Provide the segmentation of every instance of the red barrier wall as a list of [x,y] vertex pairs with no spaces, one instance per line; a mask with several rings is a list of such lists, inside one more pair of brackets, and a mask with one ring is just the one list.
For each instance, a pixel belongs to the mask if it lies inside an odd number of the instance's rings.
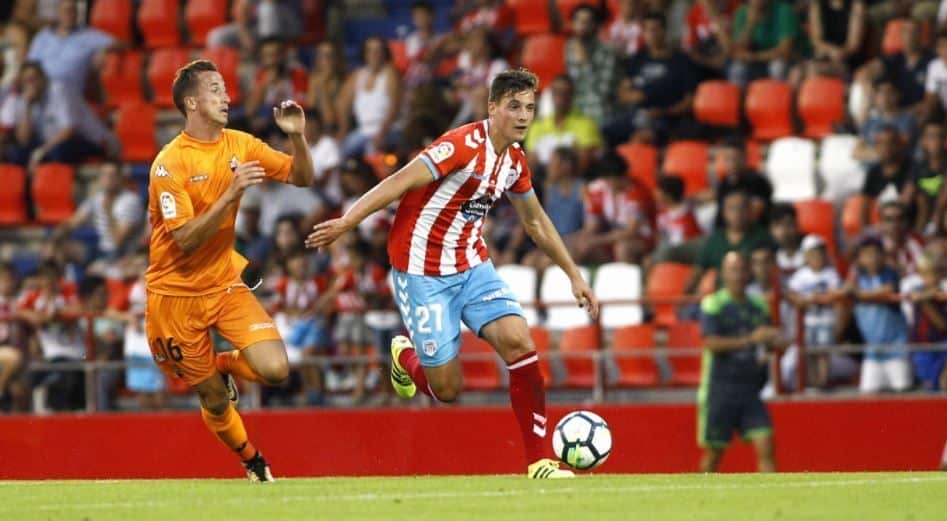
[[[339,410],[245,413],[245,420],[255,444],[264,451],[278,476],[517,473],[525,470],[513,414],[508,408],[465,408],[443,407],[431,409]],[[0,417],[0,479],[102,478],[238,477],[241,471],[233,456],[206,431],[200,416],[196,413],[31,417]],[[780,402],[772,405],[779,466],[783,471],[864,471],[936,469],[947,435],[947,399]],[[694,406],[689,404],[604,406],[591,408],[609,421],[616,442],[612,454],[602,472],[694,472],[697,464]],[[740,444],[724,457],[724,471],[752,471],[755,467],[751,448]],[[554,407],[549,410],[551,426],[574,407]]]

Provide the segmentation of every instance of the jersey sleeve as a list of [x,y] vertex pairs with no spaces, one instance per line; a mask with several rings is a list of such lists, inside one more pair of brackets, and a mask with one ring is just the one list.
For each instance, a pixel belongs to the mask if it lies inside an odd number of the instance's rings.
[[287,182],[292,171],[293,157],[280,151],[275,150],[258,138],[248,135],[243,135],[246,149],[246,161],[259,161],[260,166],[264,168],[267,178],[282,182]]
[[181,174],[175,171],[183,167],[171,162],[162,164],[160,156],[152,166],[150,188],[151,197],[158,202],[156,210],[160,215],[168,230],[172,231],[181,227],[194,217],[192,202],[189,195],[175,176]]
[[701,301],[700,306],[699,322],[702,336],[715,336],[720,334],[719,320],[720,304],[715,294],[705,296]]
[[522,168],[516,181],[510,187],[508,191],[511,196],[518,197],[524,197],[533,193],[532,176],[531,171],[521,149],[516,149],[519,150],[520,156],[518,165]]
[[424,163],[432,175],[435,181],[465,166],[473,157],[475,150],[467,145],[464,139],[464,133],[453,131],[443,135],[428,146],[418,156]]

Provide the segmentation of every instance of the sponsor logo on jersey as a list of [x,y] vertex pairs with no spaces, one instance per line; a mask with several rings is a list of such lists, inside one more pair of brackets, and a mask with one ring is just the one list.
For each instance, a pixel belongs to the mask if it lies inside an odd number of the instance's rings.
[[492,207],[494,203],[494,199],[487,194],[476,199],[469,200],[462,205],[461,212],[468,221],[472,221],[484,217]]
[[428,151],[428,155],[434,163],[438,164],[452,156],[455,150],[454,145],[450,142],[445,141]]
[[507,288],[502,288],[488,294],[482,298],[482,302],[488,302],[504,296],[512,292]]
[[162,165],[158,165],[156,169],[155,170],[155,177],[166,177],[170,178],[172,176],[171,175],[166,168]]
[[423,341],[422,348],[424,353],[429,356],[433,356],[437,350],[437,341],[430,339]]
[[275,323],[257,323],[249,325],[249,331],[251,332],[264,329],[276,329]]
[[192,182],[199,182],[207,180],[210,177],[206,174],[203,174],[191,177],[189,181]]
[[161,192],[159,198],[162,215],[164,219],[169,219],[177,217],[176,207],[176,203],[173,195],[168,192]]
[[230,160],[229,166],[231,170],[231,171],[235,171],[236,169],[240,164],[239,160],[237,158],[234,154]]

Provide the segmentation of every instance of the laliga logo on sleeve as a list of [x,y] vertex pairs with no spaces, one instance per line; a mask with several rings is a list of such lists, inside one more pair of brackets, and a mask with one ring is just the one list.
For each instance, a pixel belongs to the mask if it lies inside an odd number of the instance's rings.
[[176,217],[176,203],[173,195],[168,192],[161,192],[159,199],[163,218],[166,219],[170,219]]
[[454,154],[454,145],[450,142],[445,141],[439,144],[428,152],[428,154],[434,163],[440,163]]

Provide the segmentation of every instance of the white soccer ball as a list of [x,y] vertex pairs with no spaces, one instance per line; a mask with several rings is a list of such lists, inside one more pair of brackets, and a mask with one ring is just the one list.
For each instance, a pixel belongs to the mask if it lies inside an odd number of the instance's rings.
[[552,444],[554,452],[561,461],[570,467],[581,470],[591,469],[604,463],[610,454],[612,446],[612,438],[609,427],[602,417],[589,411],[575,411],[568,414],[559,421],[553,434]]

